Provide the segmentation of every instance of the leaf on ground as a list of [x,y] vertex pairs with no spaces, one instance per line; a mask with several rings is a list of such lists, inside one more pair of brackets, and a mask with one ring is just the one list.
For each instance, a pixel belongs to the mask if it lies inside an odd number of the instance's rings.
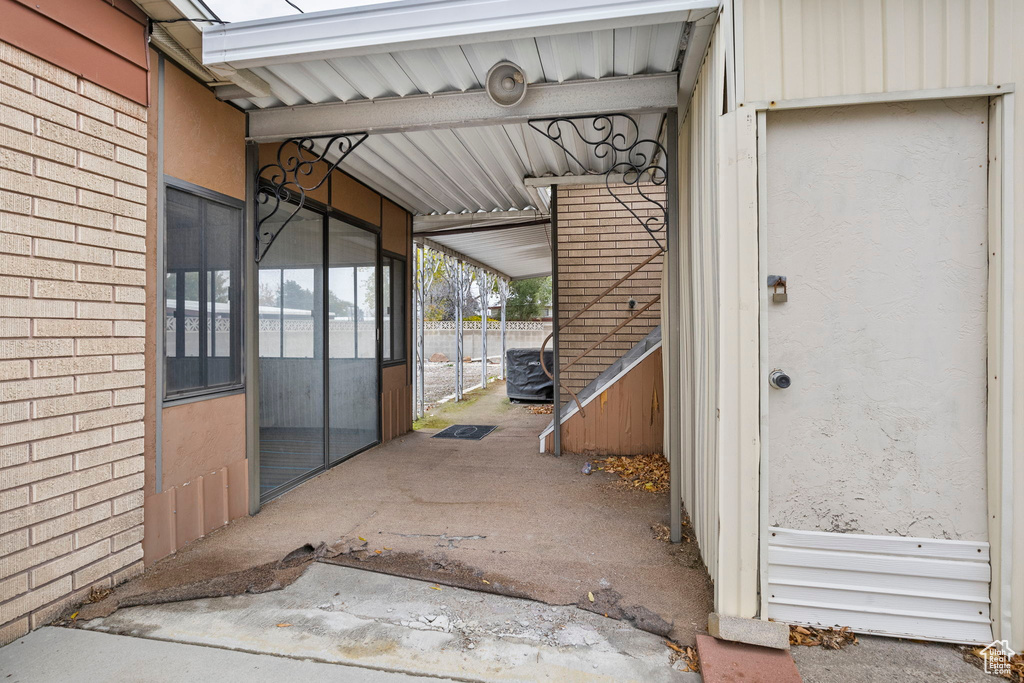
[[594,461],[594,465],[600,470],[619,475],[623,485],[655,493],[667,491],[669,487],[669,468],[667,459],[661,454],[649,454],[632,456],[613,456]]
[[435,585],[434,586],[430,586],[429,588],[435,590],[440,591],[443,589],[439,586]]
[[819,646],[825,649],[838,650],[850,644],[859,644],[857,637],[848,626],[837,628],[820,628],[790,625],[790,645],[814,647]]
[[361,541],[366,542],[368,540],[360,536],[356,538]]
[[699,656],[695,648],[688,646],[680,646],[668,640],[665,640],[665,645],[674,651],[670,655],[670,660],[673,664],[679,661],[683,662],[683,667],[678,670],[685,672],[700,672]]
[[593,592],[588,592],[588,598],[591,603],[595,602],[595,598]]
[[283,628],[292,626],[292,623],[282,622],[275,625],[279,628]]

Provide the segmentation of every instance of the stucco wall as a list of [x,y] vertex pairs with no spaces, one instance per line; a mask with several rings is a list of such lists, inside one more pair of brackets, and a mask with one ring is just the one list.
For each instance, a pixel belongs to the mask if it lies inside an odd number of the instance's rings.
[[[735,29],[737,74],[732,80],[738,102],[749,103],[841,95],[986,86],[993,88],[1024,82],[1024,5],[1016,0],[879,3],[869,0],[834,3],[793,3],[782,0],[732,0],[730,7],[738,21]],[[994,361],[989,364],[990,396],[1000,420],[989,424],[989,441],[999,447],[990,451],[989,486],[990,539],[993,545],[993,603],[999,607],[994,617],[997,636],[1009,638],[1015,650],[1024,649],[1024,588],[1024,527],[1024,504],[1020,503],[1024,489],[1024,405],[1024,329],[1024,239],[1024,210],[1024,109],[1019,102],[1010,109],[1001,109],[1010,119],[1006,126],[1012,129],[1012,150],[1000,157],[993,156],[990,168],[1005,167],[997,172],[1001,183],[1011,173],[1015,181],[993,196],[1000,212],[1010,209],[1015,235],[1012,255],[993,243],[992,259],[1013,263],[1013,282],[1002,305],[1008,308],[1004,338],[992,346],[1015,355],[1011,375],[996,375]],[[1013,402],[1011,406],[1002,406],[1003,397]],[[1008,140],[1000,131],[998,140]]]
[[771,112],[767,122],[766,256],[769,271],[787,275],[789,295],[786,304],[769,304],[763,315],[769,365],[786,369],[793,376],[793,387],[769,392],[770,493],[769,524],[783,528],[987,541],[986,496],[987,134],[987,99],[969,99]]
[[108,587],[142,571],[144,389],[146,185],[146,108],[6,44],[0,42],[0,338],[0,556],[0,645],[56,618],[65,607],[88,596],[93,587]]
[[[146,417],[153,437],[147,442],[145,560],[148,565],[233,519],[247,514],[247,471],[244,402],[244,395],[215,396],[192,403],[163,407],[162,398],[156,395],[156,374],[160,361],[156,356],[156,338],[163,333],[164,316],[157,309],[160,266],[158,262],[157,203],[158,157],[157,151],[160,114],[156,106],[151,108],[147,133],[151,142],[148,163],[151,192],[147,215],[152,227],[147,241],[148,287],[147,307],[152,312],[147,329],[147,382],[154,411]],[[213,93],[165,58],[163,90],[163,174],[243,201],[245,196],[245,116],[241,111],[216,99]],[[161,488],[157,490],[157,437],[161,448],[160,471]],[[151,75],[151,88],[156,96],[160,88],[156,67]],[[155,410],[162,410],[162,428],[157,434]],[[151,51],[152,64],[157,65],[161,57]]]

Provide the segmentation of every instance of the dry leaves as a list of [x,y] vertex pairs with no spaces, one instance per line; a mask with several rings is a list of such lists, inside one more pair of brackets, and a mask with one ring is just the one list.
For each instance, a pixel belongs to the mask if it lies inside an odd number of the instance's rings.
[[104,599],[112,593],[112,589],[108,588],[104,588],[94,587],[84,602],[86,604],[98,602]]
[[533,414],[553,414],[553,404],[541,404],[539,405],[529,405],[525,407],[527,411]]
[[663,492],[669,490],[669,467],[667,459],[661,454],[650,454],[633,456],[613,456],[593,462],[597,469],[618,474],[624,483],[634,488],[651,492]]
[[790,644],[801,646],[820,646],[825,649],[838,650],[849,644],[858,644],[859,642],[855,634],[846,626],[837,629],[833,628],[822,629],[806,626],[790,625]]
[[685,667],[680,669],[683,672],[700,672],[699,656],[695,648],[688,646],[682,647],[666,639],[665,644],[673,651],[670,655],[670,662],[682,661]]
[[660,523],[654,523],[650,525],[655,540],[666,542],[670,542],[670,526]]

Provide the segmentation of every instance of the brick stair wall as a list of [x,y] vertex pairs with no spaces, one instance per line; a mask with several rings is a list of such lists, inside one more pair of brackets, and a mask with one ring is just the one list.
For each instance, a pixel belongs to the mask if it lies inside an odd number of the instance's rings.
[[[563,323],[595,297],[655,251],[659,247],[644,228],[608,191],[601,178],[601,185],[557,186],[559,317]],[[569,361],[632,314],[627,303],[632,296],[640,308],[661,292],[662,258],[660,256],[584,314],[560,334],[560,365],[563,369]],[[563,383],[577,393],[660,323],[660,301],[561,375]],[[612,188],[640,217],[652,215],[657,208],[642,196],[637,187],[619,184]],[[644,183],[643,192],[657,201],[665,202],[665,187]],[[562,400],[572,400],[567,394]]]

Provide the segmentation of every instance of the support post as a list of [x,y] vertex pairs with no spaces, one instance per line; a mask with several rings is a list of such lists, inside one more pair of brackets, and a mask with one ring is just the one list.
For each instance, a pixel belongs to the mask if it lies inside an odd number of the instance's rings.
[[670,488],[670,541],[678,544],[682,539],[682,513],[681,486],[682,482],[681,431],[681,408],[680,339],[681,271],[679,239],[678,119],[677,110],[671,109],[666,116],[667,157],[665,161],[667,190],[666,253],[664,261],[666,274],[666,300],[662,303],[663,321],[663,332],[669,344],[665,348],[666,374],[669,380],[664,383],[665,407],[664,421],[667,433],[666,447],[669,464]]
[[507,360],[506,305],[510,286],[510,282],[505,279],[499,279],[500,320],[501,342],[500,374],[503,381],[507,380],[507,368],[506,364]]
[[456,332],[455,336],[456,344],[456,357],[455,361],[456,379],[455,395],[457,401],[461,401],[463,397],[463,375],[464,371],[463,362],[464,341],[463,334],[464,265],[461,260],[455,259],[454,264],[456,291]]
[[[259,365],[259,300],[258,293],[259,271],[258,265],[253,258],[245,258],[243,282],[245,293],[243,297],[245,329],[243,337],[244,376],[246,387],[245,399],[246,411],[246,448],[249,472],[249,514],[253,515],[259,512],[261,503],[260,472],[260,405],[259,396],[260,388]],[[258,245],[255,229],[259,204],[256,200],[256,176],[259,150],[257,144],[246,144],[246,182],[245,243],[247,255],[255,253]]]
[[483,268],[477,269],[477,282],[480,300],[481,316],[481,387],[486,389],[487,384],[487,305],[489,302],[490,276]]
[[418,356],[419,360],[417,381],[418,385],[418,413],[421,418],[425,413],[425,312],[427,289],[427,255],[425,247],[418,245],[418,252],[420,298],[419,317],[417,322],[418,328]]
[[559,360],[560,356],[559,351],[560,338],[559,329],[559,288],[558,265],[558,223],[557,210],[558,204],[557,197],[558,193],[557,186],[551,194],[551,268],[552,290],[552,317],[553,365],[552,369],[553,381],[553,414],[552,453],[557,457],[561,455],[561,394]]
[[412,404],[413,420],[421,418],[420,384],[419,379],[422,366],[422,356],[420,342],[420,321],[422,309],[422,269],[420,249],[418,245],[413,246],[413,326],[414,332],[413,357],[413,393]]

